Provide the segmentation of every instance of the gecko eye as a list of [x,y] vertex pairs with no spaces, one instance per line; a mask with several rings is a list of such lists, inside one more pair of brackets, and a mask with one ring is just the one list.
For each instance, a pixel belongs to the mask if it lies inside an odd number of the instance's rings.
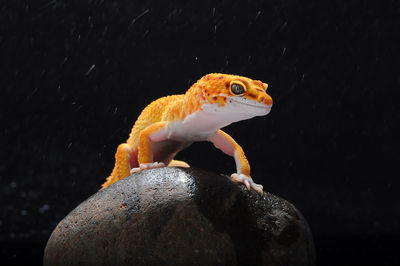
[[245,90],[243,86],[239,84],[235,83],[234,82],[231,86],[231,91],[232,93],[237,95],[242,94],[246,91]]

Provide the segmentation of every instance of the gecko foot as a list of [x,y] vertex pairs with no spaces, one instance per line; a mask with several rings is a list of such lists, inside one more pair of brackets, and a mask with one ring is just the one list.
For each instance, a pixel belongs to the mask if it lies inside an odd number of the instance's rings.
[[255,183],[254,182],[251,177],[249,177],[243,174],[239,174],[235,173],[231,175],[231,177],[232,181],[244,184],[247,188],[249,191],[251,188],[253,189],[260,194],[263,195],[263,186]]
[[132,174],[140,172],[144,170],[159,168],[165,167],[165,164],[161,162],[152,162],[154,163],[150,163],[140,164],[139,167],[135,168],[133,168],[130,170],[130,174]]

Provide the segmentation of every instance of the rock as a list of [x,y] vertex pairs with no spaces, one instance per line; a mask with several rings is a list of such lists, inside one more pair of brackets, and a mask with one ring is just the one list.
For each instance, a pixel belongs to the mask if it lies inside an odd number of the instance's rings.
[[82,203],[64,218],[54,230],[48,241],[44,255],[44,265],[293,265],[315,265],[315,252],[311,232],[305,220],[298,210],[290,203],[267,192],[262,197],[254,191],[247,191],[244,186],[235,184],[226,176],[200,170],[169,167],[144,171],[126,178],[98,192]]

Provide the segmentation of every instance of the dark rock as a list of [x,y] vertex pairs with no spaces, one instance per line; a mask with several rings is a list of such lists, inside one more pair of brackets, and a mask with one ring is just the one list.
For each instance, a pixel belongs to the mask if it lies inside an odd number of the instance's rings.
[[191,168],[187,169],[175,168],[163,168],[149,170],[130,176],[95,194],[77,207],[58,224],[47,243],[44,256],[44,265],[270,265],[315,265],[314,247],[311,233],[305,220],[298,210],[290,203],[267,192],[262,197],[254,191],[247,191],[244,186],[233,183],[228,177],[221,175]]

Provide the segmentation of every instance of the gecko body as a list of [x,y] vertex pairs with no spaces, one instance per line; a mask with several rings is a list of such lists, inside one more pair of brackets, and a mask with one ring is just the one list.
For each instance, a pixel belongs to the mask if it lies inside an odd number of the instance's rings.
[[162,97],[154,101],[143,110],[133,127],[127,142],[119,145],[115,156],[116,160],[114,169],[103,185],[104,188],[134,173],[148,169],[169,166],[175,166],[190,167],[187,163],[181,161],[173,160],[176,154],[194,142],[201,141],[210,141],[216,147],[235,159],[237,172],[231,175],[232,180],[245,184],[248,189],[252,188],[262,194],[262,186],[254,183],[250,175],[250,167],[242,149],[228,134],[220,129],[234,122],[268,114],[272,106],[272,99],[266,92],[268,85],[260,81],[234,75],[212,73],[203,77],[194,84],[190,88],[185,94]]

